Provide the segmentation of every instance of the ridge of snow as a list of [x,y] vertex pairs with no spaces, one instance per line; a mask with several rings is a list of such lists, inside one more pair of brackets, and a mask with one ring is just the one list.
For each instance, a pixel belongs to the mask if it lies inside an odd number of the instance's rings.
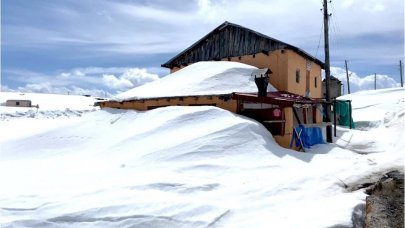
[[[235,92],[257,92],[257,88],[251,73],[259,68],[245,64],[236,62],[216,61],[207,61],[205,62],[198,62],[190,65],[164,77],[160,79],[132,89],[118,95],[113,99],[120,100],[124,100],[150,98],[179,96],[198,95],[212,95],[225,94]],[[268,91],[277,91],[274,87],[269,84]]]
[[[344,185],[358,186],[358,180],[373,175],[383,174],[386,170],[403,168],[404,127],[405,109],[402,89],[393,89],[350,94],[354,107],[364,107],[353,111],[367,110],[371,113],[383,108],[378,120],[384,119],[378,127],[366,129],[362,131],[338,127],[338,136],[335,143],[315,146],[303,153],[281,148],[263,126],[252,120],[215,107],[205,106],[160,108],[145,112],[126,110],[106,109],[65,117],[46,118],[14,117],[0,121],[1,137],[0,179],[2,184],[0,191],[0,226],[11,227],[63,227],[67,226],[90,227],[128,227],[133,226],[156,227],[205,227],[209,226],[230,227],[317,227],[352,226],[353,216],[360,212],[366,196],[362,189],[350,193]],[[361,118],[366,121],[369,113],[363,111]],[[394,109],[395,115],[388,114]]]
[[[98,98],[92,97],[88,97],[77,95],[66,95],[56,94],[34,93],[30,93],[8,92],[0,92],[0,107],[4,107],[7,100],[31,100],[33,106],[38,105],[40,110],[45,111],[53,111],[57,110],[62,111],[67,109],[72,110],[90,110],[94,109],[94,104]],[[8,109],[16,108],[16,110],[24,110],[24,107],[6,107]]]
[[352,114],[354,122],[359,122],[361,126],[365,124],[367,125],[376,127],[391,120],[396,116],[403,114],[405,103],[405,88],[387,88],[389,89],[384,89],[361,91],[354,93],[349,94],[336,98],[339,100],[352,100],[352,106],[353,112]]

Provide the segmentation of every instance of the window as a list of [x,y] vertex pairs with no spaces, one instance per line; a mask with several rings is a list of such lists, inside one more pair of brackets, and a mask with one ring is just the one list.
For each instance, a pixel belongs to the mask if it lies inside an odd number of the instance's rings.
[[296,71],[296,83],[299,83],[300,81],[300,71],[298,68]]
[[20,104],[20,102],[18,101],[16,101],[16,105],[19,106]]
[[315,77],[314,80],[314,85],[316,89],[317,87],[317,77]]

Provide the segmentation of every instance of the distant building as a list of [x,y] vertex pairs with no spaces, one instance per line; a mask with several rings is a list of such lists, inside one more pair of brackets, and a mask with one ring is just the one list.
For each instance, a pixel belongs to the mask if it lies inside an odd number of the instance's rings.
[[32,107],[32,103],[31,100],[7,100],[6,102],[6,106],[13,107]]
[[[333,76],[330,76],[330,98],[336,98],[342,95],[341,90],[342,92],[342,83],[340,80]],[[323,98],[326,98],[326,80],[325,78],[322,82],[322,90]]]

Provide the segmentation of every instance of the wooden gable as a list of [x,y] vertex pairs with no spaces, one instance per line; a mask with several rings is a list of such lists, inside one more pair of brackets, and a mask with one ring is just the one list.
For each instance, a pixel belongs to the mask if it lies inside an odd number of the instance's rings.
[[225,58],[236,57],[246,55],[251,55],[259,53],[263,53],[267,55],[272,51],[282,49],[290,49],[295,51],[306,58],[311,60],[318,64],[323,68],[323,63],[300,49],[293,46],[272,38],[249,29],[229,22],[225,22],[218,27],[195,43],[185,50],[162,65],[162,67],[170,68],[177,67],[186,66],[189,64],[201,61],[218,61]]

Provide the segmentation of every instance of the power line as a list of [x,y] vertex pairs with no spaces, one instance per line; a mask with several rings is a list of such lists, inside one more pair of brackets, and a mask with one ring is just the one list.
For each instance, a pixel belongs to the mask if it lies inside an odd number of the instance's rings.
[[323,31],[323,23],[322,23],[319,37],[318,41],[317,50],[316,48],[315,58],[317,58],[317,56],[321,42],[322,36],[324,32]]
[[331,29],[333,34],[332,39],[333,39],[337,49],[340,50],[340,44],[342,39],[341,34],[341,30],[340,30],[338,14],[336,9],[335,9],[333,1],[330,1],[332,10],[332,13],[333,17],[331,17]]

